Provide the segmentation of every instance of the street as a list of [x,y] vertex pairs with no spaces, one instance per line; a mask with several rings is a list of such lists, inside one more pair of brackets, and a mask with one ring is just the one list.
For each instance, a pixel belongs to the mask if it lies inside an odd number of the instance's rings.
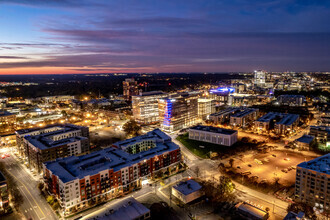
[[45,198],[41,195],[39,190],[37,187],[38,182],[35,180],[17,160],[15,160],[13,155],[3,160],[5,162],[8,173],[10,173],[17,182],[17,185],[24,199],[23,203],[20,206],[20,210],[22,214],[26,219],[39,220],[54,220],[59,218],[55,214],[52,209],[47,202]]

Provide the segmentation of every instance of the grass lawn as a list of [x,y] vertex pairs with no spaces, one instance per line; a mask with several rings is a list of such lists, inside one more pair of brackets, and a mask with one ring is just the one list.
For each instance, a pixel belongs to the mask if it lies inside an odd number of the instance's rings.
[[[209,158],[210,156],[210,152],[216,152],[218,153],[220,157],[225,156],[229,156],[235,154],[239,152],[243,152],[248,150],[252,150],[257,148],[258,144],[248,143],[243,143],[239,141],[234,144],[235,145],[229,146],[219,145],[195,140],[191,140],[190,141],[189,136],[187,132],[186,134],[178,136],[176,139],[179,141],[193,153],[197,156],[201,157],[202,158]],[[201,146],[205,147],[203,148],[199,147]]]

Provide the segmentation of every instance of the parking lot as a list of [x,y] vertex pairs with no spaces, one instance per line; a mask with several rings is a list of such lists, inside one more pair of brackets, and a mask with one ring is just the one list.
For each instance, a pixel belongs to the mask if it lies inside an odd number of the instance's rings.
[[[275,177],[279,177],[279,183],[288,186],[294,184],[296,172],[295,171],[296,167],[299,163],[313,159],[314,157],[310,156],[306,156],[299,152],[295,152],[280,150],[275,150],[268,153],[261,154],[261,153],[243,155],[235,159],[233,166],[237,173],[242,173],[251,178],[255,178],[258,182],[265,181],[272,183]],[[229,165],[229,158],[227,161]]]

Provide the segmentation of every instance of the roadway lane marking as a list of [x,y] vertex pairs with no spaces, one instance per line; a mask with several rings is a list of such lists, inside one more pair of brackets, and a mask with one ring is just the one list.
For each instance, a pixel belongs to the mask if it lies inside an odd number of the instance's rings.
[[24,183],[17,178],[9,171],[8,171],[12,176],[24,186],[26,190],[30,195],[34,201],[35,203],[36,204],[43,215],[44,216],[45,216],[44,212],[42,210],[39,205],[34,198],[30,192],[27,188]]
[[[25,191],[21,190],[24,195],[27,199],[30,204],[31,207],[32,205],[32,204],[30,200],[24,192]],[[35,210],[35,212],[39,219],[39,216],[37,212]],[[28,209],[26,210],[24,211],[26,212],[30,210]],[[32,211],[32,208],[31,209]]]

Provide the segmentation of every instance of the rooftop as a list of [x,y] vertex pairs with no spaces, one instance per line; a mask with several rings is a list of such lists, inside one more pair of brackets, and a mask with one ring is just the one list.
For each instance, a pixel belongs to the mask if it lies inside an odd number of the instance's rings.
[[[45,165],[53,174],[58,176],[63,182],[68,182],[77,179],[81,179],[89,175],[94,175],[104,170],[111,169],[115,172],[125,167],[128,167],[147,159],[157,156],[164,154],[162,153],[173,151],[180,148],[172,142],[170,137],[158,129],[154,129],[156,130],[149,132],[145,135],[123,141],[113,144],[118,148],[111,147],[91,153],[87,155],[79,156],[73,156],[64,158],[60,158],[55,161],[46,162]],[[150,138],[153,137],[156,141],[156,147],[134,154],[130,154],[121,149],[122,145],[136,141],[145,138]]]
[[147,96],[160,95],[165,94],[163,95],[167,94],[162,91],[152,91],[148,92],[142,92],[142,94],[136,96]]
[[307,135],[303,135],[303,136],[295,140],[298,142],[309,144],[314,140],[314,136]]
[[[114,205],[109,207],[109,209],[102,213],[97,215],[101,215],[100,217],[96,218],[98,220],[119,220],[117,219],[124,220],[133,220],[137,219],[141,216],[143,216],[151,211],[132,197],[130,197],[126,199],[119,202]],[[93,217],[89,219],[95,219],[94,217]]]
[[280,121],[275,124],[282,124],[287,126],[291,125],[296,121],[299,119],[299,115],[295,114],[286,114]]
[[325,131],[329,133],[330,135],[330,126],[310,126],[310,129],[313,129]]
[[83,126],[79,126],[72,124],[56,124],[52,125],[46,126],[42,128],[40,128],[38,127],[26,129],[17,130],[16,132],[17,134],[22,136],[29,135],[29,133],[37,131],[40,131],[40,133],[44,133],[55,130],[63,130],[61,131],[67,130],[65,131],[71,130],[75,130],[83,128],[81,127]]
[[243,117],[256,111],[257,111],[257,109],[251,108],[247,108],[243,109],[243,110],[239,112],[234,114],[234,115],[231,116],[233,117]]
[[269,122],[277,117],[281,116],[285,115],[284,114],[276,112],[270,112],[265,115],[261,117],[256,121],[260,122]]
[[224,114],[229,114],[233,113],[238,110],[240,109],[236,107],[230,107],[228,108],[227,108],[219,112],[211,114],[210,116],[220,116]]
[[248,213],[249,213],[254,216],[258,218],[259,219],[264,219],[264,217],[267,213],[267,212],[261,209],[251,205],[247,203],[240,203],[236,205],[236,208],[241,211]]
[[305,162],[303,162],[297,165],[297,167],[305,168],[311,170],[326,174],[330,174],[330,153],[328,154],[327,154],[309,161]]
[[173,186],[174,190],[175,189],[184,195],[188,195],[201,189],[202,187],[199,183],[191,179],[186,181],[178,183],[178,184]]
[[190,130],[196,130],[209,132],[222,134],[229,135],[236,133],[238,132],[235,130],[226,129],[220,128],[210,126],[206,126],[198,125],[197,126],[191,127]]

